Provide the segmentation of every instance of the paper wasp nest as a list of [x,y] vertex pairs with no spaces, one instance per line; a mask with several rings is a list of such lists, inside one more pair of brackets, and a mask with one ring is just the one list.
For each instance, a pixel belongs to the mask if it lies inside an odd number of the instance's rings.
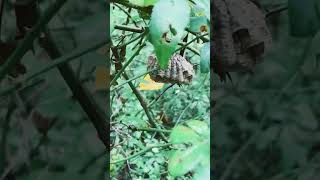
[[161,69],[158,63],[155,55],[150,55],[148,58],[148,70],[151,70],[156,69],[150,73],[149,74],[152,80],[156,82],[169,83],[186,84],[190,84],[192,81],[194,74],[195,74],[194,69],[192,64],[182,56],[178,54],[174,54],[170,59],[168,64],[168,68],[164,69]]
[[222,80],[227,72],[238,71],[251,71],[255,64],[260,63],[266,50],[271,45],[271,36],[265,21],[265,17],[264,15],[257,5],[255,0],[216,0],[213,6],[212,17],[214,23],[213,26],[213,59],[213,67],[215,72],[219,74]]

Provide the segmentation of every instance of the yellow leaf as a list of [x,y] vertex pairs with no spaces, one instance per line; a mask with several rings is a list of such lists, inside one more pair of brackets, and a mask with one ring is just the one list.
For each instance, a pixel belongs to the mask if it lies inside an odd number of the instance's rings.
[[139,89],[142,90],[157,90],[162,89],[164,84],[162,83],[158,83],[154,81],[150,78],[149,74],[145,76],[144,79],[145,82],[141,82],[139,85]]

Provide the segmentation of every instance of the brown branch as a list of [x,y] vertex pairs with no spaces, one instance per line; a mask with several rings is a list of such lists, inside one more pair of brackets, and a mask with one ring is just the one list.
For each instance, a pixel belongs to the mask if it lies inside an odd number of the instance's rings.
[[[129,81],[128,83],[133,92],[137,98],[139,100],[140,104],[145,112],[146,115],[148,119],[148,121],[151,125],[151,126],[155,128],[160,129],[157,123],[153,119],[146,102],[140,91],[135,87],[133,83]],[[161,132],[158,133],[160,134],[162,139],[166,142],[167,142],[167,139],[165,135]],[[123,71],[123,75],[126,80],[130,80],[129,79],[128,75],[124,72]]]
[[145,30],[142,28],[132,27],[124,25],[115,25],[114,29],[116,29],[126,31],[138,33],[143,33]]
[[[67,84],[71,90],[74,96],[78,101],[83,109],[86,113],[97,131],[99,137],[104,144],[107,149],[109,146],[109,123],[107,123],[108,115],[102,111],[98,105],[87,90],[81,83],[79,79],[77,78],[70,65],[66,63],[57,66],[60,73],[63,77]],[[46,32],[45,42],[43,43],[43,47],[52,59],[56,59],[62,56],[60,51],[54,42],[49,32]]]

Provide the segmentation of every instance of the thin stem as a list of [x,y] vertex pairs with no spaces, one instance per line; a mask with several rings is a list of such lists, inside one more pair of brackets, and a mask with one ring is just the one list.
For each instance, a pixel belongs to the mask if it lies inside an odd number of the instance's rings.
[[187,43],[186,43],[176,50],[177,51],[181,50],[181,49],[185,48],[189,45],[196,41],[197,40],[202,38],[200,37],[204,37],[208,35],[208,33],[207,33],[200,35],[201,36],[197,35],[196,36],[196,37]]
[[116,29],[126,31],[137,33],[143,33],[145,30],[142,28],[133,27],[125,25],[115,25],[114,29]]
[[117,3],[130,8],[137,9],[143,11],[147,13],[151,13],[152,9],[151,5],[150,7],[144,7],[135,5],[131,3],[127,0],[111,0],[112,3]]
[[148,71],[139,75],[136,76],[128,80],[121,84],[114,87],[111,91],[112,92],[118,89],[124,85],[141,77],[146,75],[147,74],[151,73],[152,72],[156,70],[151,70],[149,71]]
[[110,84],[110,86],[114,84],[124,71],[125,69],[133,60],[139,53],[144,46],[146,44],[142,43],[144,44],[140,46],[134,53],[130,58],[123,66],[122,68],[115,76],[111,81]]
[[19,62],[26,52],[30,49],[35,38],[39,35],[41,31],[45,26],[53,17],[64,4],[68,0],[57,0],[54,4],[50,6],[43,16],[41,17],[39,21],[26,36],[20,44],[19,43],[17,47],[15,50],[7,60],[0,68],[0,82],[1,82],[8,72]]
[[172,131],[168,130],[161,129],[151,128],[130,128],[134,131],[141,131],[156,132],[169,133]]
[[115,164],[119,163],[132,159],[145,153],[153,149],[154,148],[163,148],[168,147],[172,145],[171,143],[165,143],[167,144],[163,144],[151,146],[144,149],[135,154],[134,154],[123,159],[118,160],[110,162],[111,164]]
[[[147,106],[147,104],[140,91],[136,88],[132,82],[128,82],[129,85],[133,92],[137,98],[139,100],[140,104],[145,112],[146,115],[148,119],[148,121],[151,125],[151,126],[155,128],[160,129],[160,128],[153,118],[152,117],[152,116]],[[160,132],[160,134],[163,140],[167,142],[166,136],[164,134]],[[123,75],[125,78],[125,79],[129,80],[129,79],[126,73],[124,71]]]
[[175,85],[176,84],[171,84],[170,86],[166,87],[166,89],[156,98],[150,103],[149,103],[147,107],[149,108],[150,107],[156,102],[163,96],[165,92]]
[[[209,42],[210,40],[210,39],[204,36],[199,36],[200,39],[204,42]],[[189,30],[191,29],[186,28],[185,30],[190,33],[196,36],[198,36],[199,33]]]

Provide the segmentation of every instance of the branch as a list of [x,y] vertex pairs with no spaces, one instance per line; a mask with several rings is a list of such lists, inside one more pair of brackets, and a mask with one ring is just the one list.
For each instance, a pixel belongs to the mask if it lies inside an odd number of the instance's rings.
[[19,43],[17,47],[15,50],[7,60],[0,68],[0,82],[2,81],[5,76],[21,59],[24,55],[30,48],[35,38],[39,35],[41,31],[44,27],[52,18],[64,4],[67,0],[57,0],[54,4],[50,6],[43,16],[41,17],[39,21],[26,36],[20,44]]
[[124,71],[125,69],[133,60],[139,53],[144,46],[144,44],[140,46],[134,53],[130,58],[123,66],[121,70],[119,70],[119,71],[111,81],[110,84],[110,86],[114,84]]
[[130,129],[134,131],[141,131],[154,132],[169,133],[172,131],[168,130],[161,129],[151,128],[141,128],[131,127]]
[[[153,128],[160,129],[158,125],[154,120],[152,117],[150,112],[147,106],[147,104],[142,95],[140,91],[135,87],[133,83],[129,81],[129,82],[128,83],[133,92],[137,98],[139,100],[140,104],[145,112],[149,122]],[[161,138],[165,141],[167,142],[166,136],[161,132],[160,131]],[[124,71],[123,75],[127,81],[128,80],[130,79],[129,78],[125,72]]]
[[[109,119],[105,113],[103,112],[87,90],[81,83],[77,78],[70,65],[66,63],[64,63],[57,66],[60,73],[63,77],[67,84],[71,90],[74,96],[78,101],[83,109],[86,113],[97,131],[99,137],[104,144],[107,149],[109,146],[109,125],[106,120]],[[52,39],[50,33],[46,32],[46,39],[45,37],[46,42],[43,43],[43,47],[51,58],[54,59],[61,57],[61,54],[58,48]]]
[[145,30],[142,28],[133,27],[124,25],[115,25],[114,29],[116,29],[126,31],[137,33],[143,33]]

